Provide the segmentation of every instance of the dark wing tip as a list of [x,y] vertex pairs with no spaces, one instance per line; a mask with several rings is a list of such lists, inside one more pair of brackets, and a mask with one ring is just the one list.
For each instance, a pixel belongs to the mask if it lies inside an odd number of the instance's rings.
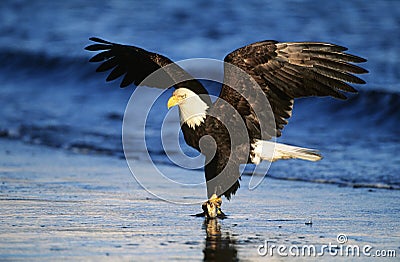
[[110,42],[97,37],[91,37],[88,39],[94,42],[106,44],[113,44]]
[[348,60],[349,58],[348,62],[359,63],[363,63],[367,62],[367,59],[364,58],[356,55],[354,55],[347,53],[343,53],[347,58]]
[[92,51],[94,50],[91,50],[91,46],[93,45],[88,45],[90,46],[87,46],[83,49],[85,50]]
[[356,63],[363,63],[367,62],[367,59],[364,58],[359,56],[353,55],[347,53],[343,53],[349,58],[351,59],[347,61],[349,62]]
[[361,63],[367,62],[367,59],[366,59],[362,57],[356,56],[359,58],[358,62]]
[[95,51],[106,50],[110,49],[110,45],[100,44],[93,44],[88,46],[87,46],[83,49],[90,51]]
[[360,74],[366,74],[370,72],[364,68],[360,67],[358,67],[358,71],[353,73]]
[[360,78],[357,79],[359,79],[357,83],[355,84],[366,84],[366,81]]
[[342,93],[343,92],[338,92],[338,95],[334,96],[336,98],[342,100],[347,100],[347,96]]
[[114,44],[110,42],[96,37],[90,37],[89,40],[90,40],[97,43],[98,44],[92,44],[85,47],[84,49],[90,51],[96,51],[109,49],[109,48]]

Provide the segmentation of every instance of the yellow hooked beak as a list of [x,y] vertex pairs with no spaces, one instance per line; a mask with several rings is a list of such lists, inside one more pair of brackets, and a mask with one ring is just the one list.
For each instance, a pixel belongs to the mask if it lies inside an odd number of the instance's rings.
[[167,105],[168,109],[169,109],[174,106],[176,106],[179,102],[179,100],[177,96],[173,95],[169,98]]

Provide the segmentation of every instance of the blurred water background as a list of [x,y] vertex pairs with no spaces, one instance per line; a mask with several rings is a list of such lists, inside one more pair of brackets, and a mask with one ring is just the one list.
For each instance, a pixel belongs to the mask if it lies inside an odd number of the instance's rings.
[[[43,0],[31,1],[4,1],[0,2],[0,135],[4,139],[12,139],[29,143],[69,150],[82,154],[105,154],[111,157],[123,157],[121,138],[121,126],[124,110],[134,87],[118,91],[118,81],[106,84],[104,75],[94,73],[95,67],[87,62],[91,54],[83,50],[91,36],[98,36],[111,41],[135,45],[163,54],[174,60],[202,57],[220,59],[234,49],[256,41],[271,39],[282,41],[320,41],[331,42],[348,47],[350,52],[369,59],[365,66],[371,73],[363,76],[368,85],[358,87],[361,92],[345,101],[335,101],[331,99],[303,99],[296,102],[293,116],[285,129],[281,142],[319,149],[325,158],[317,164],[295,160],[273,163],[268,175],[275,178],[391,189],[400,189],[400,89],[399,85],[400,33],[400,1],[352,1],[344,0],[319,2],[303,0],[269,1],[209,1],[80,1],[76,0],[62,1]],[[159,140],[156,135],[147,142],[154,161],[164,165],[171,165],[165,155]],[[149,132],[159,133],[159,123],[164,115],[159,113],[157,117],[150,119]],[[156,104],[158,112],[165,113],[167,95]],[[136,156],[140,159],[144,152],[138,151]]]

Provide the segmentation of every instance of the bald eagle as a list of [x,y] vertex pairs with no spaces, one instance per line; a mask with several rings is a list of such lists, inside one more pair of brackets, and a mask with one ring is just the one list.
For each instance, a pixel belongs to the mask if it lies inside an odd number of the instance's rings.
[[[366,84],[363,80],[353,75],[366,73],[368,71],[354,64],[366,62],[365,59],[345,52],[347,48],[335,44],[320,42],[278,42],[271,39],[250,44],[234,51],[225,56],[224,81],[218,100],[212,102],[206,89],[197,79],[189,78],[180,82],[168,84],[164,88],[174,87],[175,91],[168,101],[168,108],[177,105],[179,109],[181,127],[186,143],[205,155],[205,176],[207,183],[208,200],[202,206],[205,216],[210,218],[225,216],[221,210],[221,195],[229,200],[240,186],[239,182],[240,178],[239,165],[249,163],[258,164],[263,160],[272,161],[295,158],[316,162],[322,158],[317,150],[278,143],[272,143],[269,139],[281,136],[281,132],[291,115],[295,98],[314,96],[328,96],[340,99],[346,99],[344,92],[357,93],[356,89],[349,84]],[[86,50],[99,52],[91,58],[89,62],[102,62],[96,71],[101,72],[112,70],[106,80],[111,81],[122,77],[121,88],[133,84],[137,86],[152,73],[174,63],[168,57],[133,46],[119,44],[92,37],[93,44],[85,47]],[[246,79],[233,70],[227,70],[229,64],[247,73],[250,79]],[[264,110],[257,110],[266,100],[272,113],[268,115]],[[174,74],[190,75],[177,65]],[[159,83],[148,83],[147,86],[162,87]],[[265,150],[273,145],[272,155]],[[254,91],[256,86],[260,87],[261,93]],[[171,76],[171,72],[166,72],[167,76]],[[206,136],[213,139],[201,139]],[[235,112],[227,113],[233,108]],[[235,136],[235,142],[232,138],[233,132]]]

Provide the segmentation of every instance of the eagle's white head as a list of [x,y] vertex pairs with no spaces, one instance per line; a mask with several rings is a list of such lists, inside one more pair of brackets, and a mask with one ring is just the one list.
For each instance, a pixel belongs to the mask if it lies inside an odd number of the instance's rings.
[[209,107],[200,97],[199,95],[189,89],[185,88],[177,88],[173,93],[173,94],[168,101],[168,109],[173,106],[178,105],[179,109],[180,117],[181,124],[186,123],[189,127],[194,129],[205,121],[206,117],[206,112]]

